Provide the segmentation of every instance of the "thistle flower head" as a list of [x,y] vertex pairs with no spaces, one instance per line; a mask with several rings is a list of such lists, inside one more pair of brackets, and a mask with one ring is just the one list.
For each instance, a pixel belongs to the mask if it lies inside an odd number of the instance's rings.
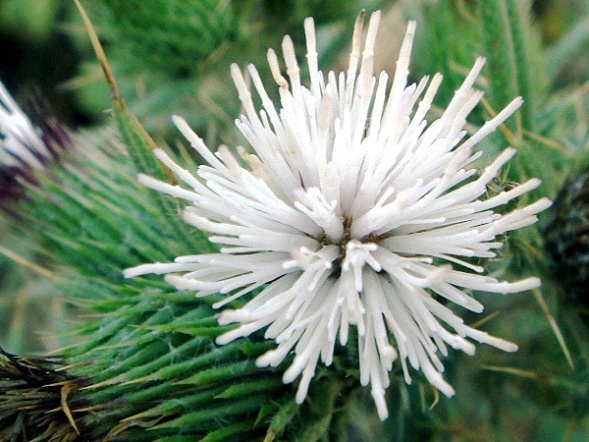
[[21,195],[22,190],[18,182],[21,177],[32,181],[32,170],[45,170],[46,163],[57,158],[60,151],[69,147],[71,143],[69,137],[42,99],[37,98],[32,101],[33,114],[37,117],[35,123],[25,114],[14,100],[0,81],[0,207],[6,199]]
[[[369,385],[381,420],[388,414],[384,397],[393,363],[399,359],[407,383],[411,383],[410,368],[421,370],[431,384],[450,397],[455,392],[443,378],[441,355],[447,355],[449,347],[474,354],[473,340],[513,352],[517,346],[466,325],[448,306],[450,302],[472,312],[481,312],[484,306],[472,296],[471,289],[504,294],[536,288],[541,282],[536,278],[504,283],[487,275],[473,259],[494,257],[500,234],[535,223],[537,213],[551,205],[546,198],[503,215],[495,209],[541,184],[537,178],[490,197],[486,188],[516,151],[508,147],[478,175],[471,163],[480,156],[472,148],[519,108],[523,100],[519,97],[467,139],[465,128],[466,119],[483,95],[472,86],[485,61],[479,58],[441,117],[429,125],[425,119],[442,78],[439,74],[408,85],[409,61],[416,24],[410,21],[392,82],[384,71],[374,78],[374,49],[380,13],[372,14],[363,48],[361,42],[363,16],[356,21],[348,71],[340,74],[319,71],[313,19],[305,20],[309,85],[303,86],[291,38],[285,37],[282,45],[288,79],[283,76],[277,55],[270,49],[267,60],[280,92],[280,108],[274,107],[254,65],[247,70],[264,109],[257,111],[241,71],[235,64],[230,68],[245,114],[235,123],[251,145],[253,154],[238,146],[238,158],[224,145],[214,155],[180,117],[173,117],[178,128],[209,165],[200,166],[196,176],[178,166],[161,148],[154,153],[181,180],[182,186],[171,185],[140,174],[139,179],[144,185],[189,202],[182,216],[187,223],[211,233],[210,240],[221,245],[220,253],[177,257],[174,263],[145,264],[125,271],[127,278],[147,273],[168,274],[165,279],[179,289],[195,291],[198,297],[219,293],[228,295],[214,306],[220,309],[219,324],[239,324],[216,340],[221,345],[263,329],[277,347],[258,358],[258,366],[277,366],[292,352],[295,356],[282,379],[287,384],[300,377],[296,401],[303,402],[319,362],[331,365],[337,344],[347,345],[351,327],[356,329],[361,385]],[[239,309],[222,309],[233,300],[246,297],[247,302]]]
[[569,299],[586,307],[589,302],[586,295],[589,279],[589,169],[586,168],[568,179],[555,199],[554,207],[549,211],[547,224],[544,229],[546,249],[550,265],[554,273],[567,289],[565,292]]

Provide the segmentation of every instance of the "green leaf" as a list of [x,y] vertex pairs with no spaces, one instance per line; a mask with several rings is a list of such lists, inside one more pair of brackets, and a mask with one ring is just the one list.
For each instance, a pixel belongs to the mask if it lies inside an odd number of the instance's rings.
[[215,406],[210,406],[203,410],[185,414],[178,418],[165,423],[154,426],[151,430],[162,428],[192,428],[196,427],[202,430],[215,428],[215,423],[224,418],[253,413],[260,409],[267,401],[267,397],[258,395],[236,402],[231,403],[223,402]]
[[496,114],[516,97],[524,96],[524,103],[519,113],[504,124],[515,134],[521,137],[521,128],[533,131],[536,123],[535,114],[542,98],[541,93],[544,87],[544,70],[537,50],[537,42],[533,37],[529,15],[530,6],[529,1],[502,0],[479,1],[479,14],[484,50],[484,54],[487,58],[486,68],[488,75],[490,93],[488,97],[492,108]]
[[[271,419],[266,438],[270,441],[272,441],[277,437],[281,436],[282,434],[300,410],[300,407],[293,398],[280,406],[278,410]],[[258,421],[264,419],[266,410],[262,409],[258,416]],[[273,404],[272,407],[276,407]]]

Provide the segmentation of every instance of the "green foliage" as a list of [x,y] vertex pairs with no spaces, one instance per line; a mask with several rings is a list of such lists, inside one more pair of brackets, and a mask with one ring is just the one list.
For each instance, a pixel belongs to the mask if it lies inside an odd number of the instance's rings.
[[237,25],[233,2],[214,0],[178,0],[149,2],[138,0],[126,0],[114,2],[102,0],[93,3],[91,7],[96,11],[97,23],[107,41],[115,41],[113,56],[114,60],[124,60],[126,69],[132,72],[145,72],[149,75],[164,75],[174,79],[193,75],[201,69],[206,61],[224,46],[230,45],[237,37],[240,31]]
[[[73,420],[72,410],[67,403],[69,396],[87,384],[85,379],[74,377],[60,370],[62,367],[59,360],[21,358],[6,352],[0,348],[0,389],[2,396],[0,402],[0,436],[3,441],[18,441],[41,440],[49,442],[65,442],[74,441],[79,436],[79,430]],[[83,405],[80,403],[71,403],[74,410]]]
[[[386,2],[379,0],[364,2],[349,0],[332,4],[318,1],[297,0],[281,2],[258,0],[247,2],[211,0],[204,2],[197,0],[150,1],[128,0],[115,2],[103,0],[84,4],[106,47],[107,54],[129,108],[147,129],[167,138],[175,134],[170,117],[174,114],[182,115],[198,133],[224,134],[211,140],[213,144],[233,142],[232,122],[239,112],[239,104],[235,97],[228,66],[233,62],[243,67],[252,62],[261,68],[266,66],[266,52],[269,47],[279,48],[285,33],[292,36],[301,57],[305,55],[304,34],[302,24],[305,17],[314,16],[319,28],[326,29],[324,41],[332,50],[322,51],[332,62],[339,51],[346,50],[351,34],[350,25],[361,8],[373,11]],[[87,74],[95,70],[87,62],[80,76],[68,84],[83,98],[86,106],[99,106],[104,103],[104,92],[97,94],[93,83],[99,79]],[[260,69],[262,78],[273,84],[269,69]]]
[[[144,427],[149,427],[149,440],[182,434],[187,438],[208,436],[212,440],[221,440],[221,435],[229,433],[227,424],[239,425],[245,438],[264,433],[264,426],[243,428],[243,420],[254,419],[261,405],[271,402],[283,388],[271,371],[256,368],[253,361],[267,346],[257,347],[253,353],[241,351],[238,347],[217,348],[212,341],[219,331],[212,308],[187,294],[177,294],[158,279],[130,282],[122,279],[121,269],[147,261],[168,260],[179,254],[186,253],[196,244],[200,250],[209,247],[207,242],[198,243],[199,232],[190,232],[192,240],[184,242],[176,229],[169,229],[172,222],[182,226],[181,221],[167,216],[151,200],[155,195],[140,188],[134,179],[135,172],[122,146],[112,139],[108,131],[101,134],[113,144],[102,142],[87,146],[88,150],[74,154],[75,166],[55,167],[53,178],[40,177],[41,186],[28,189],[32,204],[25,204],[20,213],[26,216],[34,229],[39,229],[50,254],[46,259],[68,270],[59,278],[58,286],[71,302],[94,312],[78,328],[75,334],[87,337],[83,342],[66,350],[72,374],[90,380],[91,385],[78,393],[75,400],[87,400],[95,411],[78,422],[87,434],[97,438],[110,434],[113,440],[145,440]],[[143,147],[144,138],[129,138],[131,149]],[[136,122],[123,121],[122,126],[130,131]]]
[[18,34],[27,40],[40,41],[47,37],[55,23],[59,6],[58,0],[48,0],[37,2],[25,2],[18,0],[5,0],[0,3],[0,27],[10,32]]
[[[519,29],[517,19],[518,12],[515,3],[502,0],[479,2],[480,22],[482,26],[483,42],[486,56],[488,61],[487,68],[489,73],[491,104],[494,109],[502,109],[515,97],[522,95],[523,89],[527,89],[527,60],[520,58],[523,53],[521,47],[523,43],[521,32],[513,32]],[[511,132],[516,132],[522,123],[516,118],[506,123]],[[527,103],[520,116],[525,122],[525,127],[529,127],[529,119]]]

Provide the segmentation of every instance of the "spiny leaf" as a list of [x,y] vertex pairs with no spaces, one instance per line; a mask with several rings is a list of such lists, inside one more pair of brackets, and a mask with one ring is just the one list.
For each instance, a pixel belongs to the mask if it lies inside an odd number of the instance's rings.
[[250,360],[243,360],[223,366],[217,368],[213,368],[201,371],[187,378],[177,381],[179,383],[188,383],[198,385],[202,385],[219,381],[230,378],[234,378],[238,376],[243,376],[254,373],[258,373],[262,370],[258,367],[257,367],[254,361]]
[[203,410],[185,414],[178,418],[152,427],[152,429],[167,428],[189,428],[198,427],[201,431],[205,429],[214,429],[216,422],[228,417],[253,413],[258,410],[266,403],[267,399],[265,396],[258,395],[236,402],[228,402],[221,401],[217,406],[210,406]]
[[[137,171],[164,181],[173,181],[172,177],[168,175],[160,166],[152,152],[157,146],[136,118],[127,108],[121,96],[114,76],[93,26],[80,3],[79,0],[75,1],[86,26],[94,50],[104,72],[111,96],[115,118],[119,129]],[[148,192],[162,214],[166,215],[171,221],[170,226],[175,232],[178,238],[184,238],[189,244],[196,246],[196,250],[203,249],[207,242],[203,235],[191,230],[180,220],[174,220],[179,209],[175,202],[158,192]]]
[[524,96],[524,102],[522,107],[514,120],[504,123],[517,137],[521,139],[521,128],[531,131],[536,130],[538,109],[544,99],[543,94],[546,82],[544,74],[545,70],[537,50],[537,46],[530,21],[530,5],[529,1],[505,0],[492,0],[479,3],[479,13],[483,42],[483,52],[487,59],[487,68],[490,93],[489,98],[492,107],[496,113],[502,109],[514,98],[518,96]]
[[[514,98],[521,95],[521,91],[518,79],[519,62],[515,46],[512,23],[509,16],[511,0],[491,0],[479,2],[479,12],[484,48],[484,54],[487,58],[486,69],[488,73],[489,85],[492,108],[497,112],[502,109]],[[520,119],[516,113],[516,117],[505,123],[512,133],[517,133]]]
[[239,435],[242,436],[247,433],[251,431],[254,427],[254,422],[251,420],[245,420],[245,421],[228,425],[228,426],[209,432],[200,442],[216,442],[225,441]]
[[246,383],[232,385],[216,397],[220,398],[235,398],[248,395],[266,390],[278,389],[284,385],[278,377],[271,377],[269,378],[265,378],[258,380],[253,380]]
[[585,16],[578,21],[549,51],[546,68],[548,77],[552,82],[557,75],[570,60],[574,56],[587,47],[589,40],[589,16]]
[[265,419],[265,414],[272,412],[274,415],[271,420],[268,429],[264,442],[270,442],[281,435],[294,418],[299,411],[299,405],[292,399],[279,406],[278,411],[274,412],[276,405],[272,404],[267,405],[266,408],[260,410],[258,417],[258,421]]

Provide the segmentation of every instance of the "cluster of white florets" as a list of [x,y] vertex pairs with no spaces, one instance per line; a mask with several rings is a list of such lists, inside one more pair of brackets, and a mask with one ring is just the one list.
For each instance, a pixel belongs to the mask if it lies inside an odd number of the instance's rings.
[[44,169],[43,159],[52,157],[52,155],[42,138],[42,134],[40,129],[34,125],[14,100],[0,81],[0,167],[8,167]]
[[319,362],[331,365],[337,341],[347,346],[350,327],[356,328],[361,384],[370,386],[381,419],[388,417],[384,396],[394,360],[400,360],[407,382],[411,382],[409,366],[422,371],[431,384],[450,397],[455,392],[442,376],[444,368],[439,356],[448,354],[448,346],[472,354],[476,350],[470,339],[512,352],[517,346],[469,326],[446,305],[447,301],[478,314],[484,306],[473,297],[472,290],[506,294],[539,287],[538,278],[503,283],[487,275],[471,258],[493,258],[498,247],[497,235],[535,223],[537,214],[551,204],[545,199],[502,215],[494,210],[540,185],[536,178],[489,198],[486,188],[516,151],[508,147],[479,176],[472,164],[479,156],[472,148],[518,109],[523,101],[519,97],[472,135],[466,138],[466,118],[484,95],[472,87],[485,61],[479,58],[441,117],[428,125],[425,119],[442,79],[439,74],[408,85],[408,68],[416,24],[410,21],[391,86],[384,71],[375,79],[373,54],[380,14],[372,14],[361,54],[362,19],[357,20],[348,72],[323,74],[318,68],[313,19],[305,21],[310,86],[302,86],[291,38],[284,38],[283,50],[288,80],[282,76],[277,56],[271,49],[268,54],[269,65],[280,92],[280,109],[273,105],[254,66],[248,66],[249,75],[264,109],[257,111],[239,67],[230,68],[245,112],[236,124],[249,142],[254,153],[238,148],[242,162],[223,146],[214,155],[180,117],[173,118],[178,128],[208,164],[198,168],[197,176],[181,168],[160,148],[154,153],[185,185],[176,186],[142,175],[138,179],[147,186],[189,202],[182,216],[187,223],[212,234],[210,241],[221,245],[220,253],[178,257],[173,263],[146,264],[125,271],[127,278],[147,273],[168,274],[165,280],[179,289],[195,291],[198,297],[219,293],[228,295],[214,306],[219,309],[236,299],[258,291],[242,308],[222,310],[218,322],[239,325],[216,339],[221,345],[261,330],[278,345],[257,360],[259,366],[278,366],[291,351],[296,355],[282,378],[286,384],[301,376],[296,400],[302,403]]

